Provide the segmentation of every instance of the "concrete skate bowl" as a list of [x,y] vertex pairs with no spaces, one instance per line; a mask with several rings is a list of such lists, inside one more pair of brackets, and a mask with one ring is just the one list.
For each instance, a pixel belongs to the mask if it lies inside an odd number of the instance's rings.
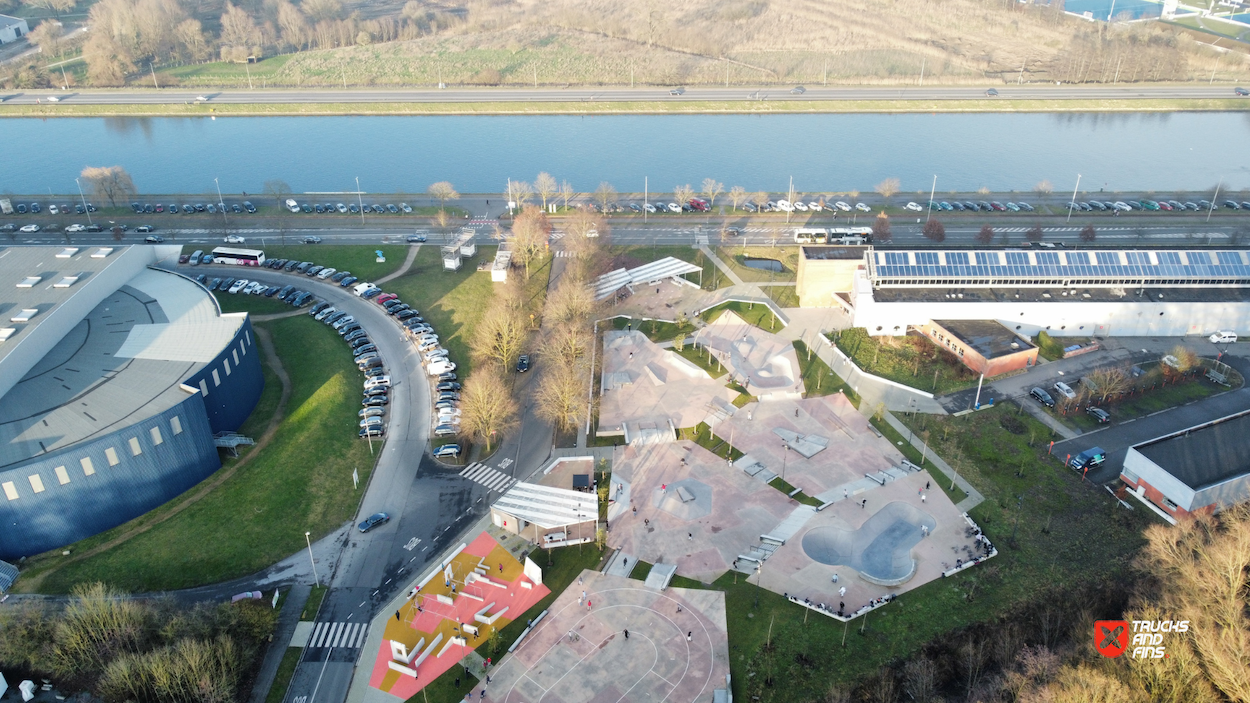
[[911,556],[911,550],[923,537],[922,527],[927,527],[931,533],[937,524],[932,516],[907,503],[895,501],[888,504],[872,516],[857,530],[848,530],[832,526],[815,527],[803,535],[801,546],[808,557],[822,564],[848,566],[857,570],[866,580],[882,585],[902,585],[915,574],[915,561]]
[[784,350],[770,357],[761,359],[762,363],[757,362],[752,356],[761,356],[764,352],[756,349],[754,342],[734,342],[731,359],[735,367],[749,376],[751,385],[761,389],[790,387],[794,385],[794,371],[791,362],[784,354]]

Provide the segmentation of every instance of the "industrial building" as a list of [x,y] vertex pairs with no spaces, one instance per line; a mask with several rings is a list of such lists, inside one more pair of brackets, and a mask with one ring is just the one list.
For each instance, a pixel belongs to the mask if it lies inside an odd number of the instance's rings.
[[1128,450],[1121,473],[1121,478],[1135,496],[1153,507],[1170,521],[1185,515],[1202,511],[1214,511],[1250,499],[1250,411],[1245,411],[1138,444]]
[[236,430],[254,409],[264,383],[251,324],[246,314],[223,314],[211,293],[194,281],[168,269],[181,251],[179,246],[57,247],[17,247],[0,248],[0,526],[0,559],[11,560],[57,548],[117,526],[172,499],[221,468],[216,437]]
[[1164,250],[962,249],[882,250],[871,247],[801,246],[796,287],[801,307],[837,307],[848,313],[854,325],[876,335],[902,335],[934,321],[996,321],[1015,334],[1028,338],[1043,330],[1056,337],[1155,336],[1205,335],[1219,330],[1250,331],[1250,253],[1245,250]]
[[0,44],[7,44],[15,41],[29,33],[29,26],[25,19],[4,15],[0,15]]

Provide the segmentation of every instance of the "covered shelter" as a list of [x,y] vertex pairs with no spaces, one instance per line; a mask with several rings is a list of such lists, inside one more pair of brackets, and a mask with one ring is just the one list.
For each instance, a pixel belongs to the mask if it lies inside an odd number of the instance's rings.
[[543,547],[553,547],[594,542],[598,525],[598,500],[594,493],[527,483],[516,483],[492,507],[492,520],[496,526]]
[[625,289],[632,293],[634,286],[643,284],[650,285],[659,283],[669,278],[676,283],[700,287],[701,281],[697,284],[681,277],[687,274],[703,272],[701,267],[673,257],[666,257],[659,260],[630,269],[620,268],[599,276],[592,284],[596,300],[603,300]]

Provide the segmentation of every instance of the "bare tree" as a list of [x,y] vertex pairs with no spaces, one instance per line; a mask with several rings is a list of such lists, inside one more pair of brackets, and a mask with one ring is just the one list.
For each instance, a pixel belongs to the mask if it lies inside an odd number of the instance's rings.
[[1053,191],[1053,185],[1047,180],[1041,180],[1034,187],[1034,191],[1040,198],[1044,199],[1050,196]]
[[702,183],[702,194],[708,197],[709,201],[709,206],[714,206],[715,198],[724,191],[723,183],[718,182],[711,178],[705,178]]
[[338,19],[342,14],[342,5],[341,0],[301,0],[300,7],[309,17],[314,23]]
[[1100,402],[1105,402],[1108,398],[1124,392],[1131,384],[1129,375],[1124,370],[1117,367],[1099,367],[1087,373],[1085,377],[1088,381],[1086,385],[1092,394],[1098,397]]
[[545,172],[540,172],[536,178],[533,184],[534,189],[541,199],[543,209],[547,211],[548,199],[559,193],[559,187],[556,180],[549,174]]
[[563,181],[560,186],[559,195],[563,201],[564,210],[568,210],[569,206],[569,201],[577,195],[571,183],[567,181]]
[[900,182],[898,178],[891,177],[885,179],[874,188],[886,200],[887,204],[892,196],[899,192],[900,186]]
[[935,697],[937,690],[937,668],[933,661],[923,656],[907,661],[904,667],[904,678],[907,691],[916,703],[926,703]]
[[605,182],[601,182],[595,192],[595,197],[599,204],[602,211],[606,212],[609,205],[614,204],[617,198],[617,193],[614,187],[609,183]]
[[533,190],[530,184],[524,181],[510,181],[510,190],[512,198],[517,204],[517,208],[524,208],[525,203],[533,196]]
[[539,417],[555,425],[558,431],[573,432],[584,421],[587,404],[587,384],[589,380],[588,374],[581,367],[573,368],[557,364],[544,378],[535,396],[535,410]]
[[535,207],[527,207],[515,218],[512,229],[511,245],[514,259],[525,267],[526,276],[528,280],[531,265],[548,249],[551,225],[546,213]]
[[566,278],[548,296],[545,309],[544,320],[549,323],[556,326],[568,323],[576,323],[589,317],[595,308],[596,304],[591,289],[581,281]]
[[116,200],[120,197],[124,199],[137,192],[131,177],[122,166],[113,166],[109,167],[85,167],[79,176],[89,184],[96,197],[107,199],[111,206],[116,206]]
[[1086,225],[1080,232],[1079,237],[1082,242],[1090,243],[1095,241],[1097,234],[1093,225]]
[[673,193],[676,201],[679,206],[686,206],[693,197],[694,195],[694,191],[689,184],[683,185],[675,186]]
[[751,196],[751,202],[761,209],[769,202],[769,192],[760,191]]
[[28,41],[37,46],[45,55],[60,55],[60,45],[64,32],[62,22],[51,20],[42,21],[26,35]]
[[502,373],[506,373],[519,356],[526,337],[526,324],[520,312],[504,304],[497,304],[490,307],[483,317],[473,337],[472,350],[475,356],[482,360],[495,362],[499,366]]
[[276,207],[277,218],[277,225],[281,242],[285,246],[285,238],[288,227],[288,211],[285,205],[285,200],[289,198],[291,191],[290,187],[285,181],[278,179],[265,181],[263,188],[263,193],[274,198]]
[[992,226],[987,224],[982,226],[977,234],[976,238],[979,243],[987,245],[991,243],[995,236],[995,232]]
[[1026,238],[1032,242],[1039,242],[1043,240],[1044,232],[1040,226],[1035,225],[1026,231]]
[[66,12],[74,8],[77,3],[76,0],[25,0],[23,4],[31,7],[49,10],[53,12],[58,18],[61,12]]
[[440,210],[445,209],[446,201],[459,199],[460,195],[454,188],[450,182],[442,181],[430,185],[427,191],[431,196],[439,200],[440,204]]
[[480,441],[485,441],[488,452],[500,436],[516,426],[517,404],[498,370],[487,368],[478,370],[466,381],[461,397],[461,428],[462,432]]
[[946,235],[944,225],[938,219],[934,218],[924,224],[922,231],[923,236],[936,243],[944,242]]
[[736,211],[742,203],[746,202],[748,196],[746,190],[741,186],[733,186],[729,191],[728,196],[735,210]]
[[889,242],[892,238],[892,233],[889,219],[885,212],[881,212],[875,219],[872,229],[872,237],[874,242],[881,243]]

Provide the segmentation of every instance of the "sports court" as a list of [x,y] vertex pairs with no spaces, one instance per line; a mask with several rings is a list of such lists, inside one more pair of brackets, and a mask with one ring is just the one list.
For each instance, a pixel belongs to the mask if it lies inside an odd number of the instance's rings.
[[727,689],[728,651],[724,597],[721,592],[674,588],[658,591],[647,589],[640,582],[587,570],[553,603],[548,612],[514,651],[490,671],[491,683],[480,682],[470,696],[479,702],[483,688],[490,703],[576,703],[664,701],[671,703],[711,703],[717,689]]

